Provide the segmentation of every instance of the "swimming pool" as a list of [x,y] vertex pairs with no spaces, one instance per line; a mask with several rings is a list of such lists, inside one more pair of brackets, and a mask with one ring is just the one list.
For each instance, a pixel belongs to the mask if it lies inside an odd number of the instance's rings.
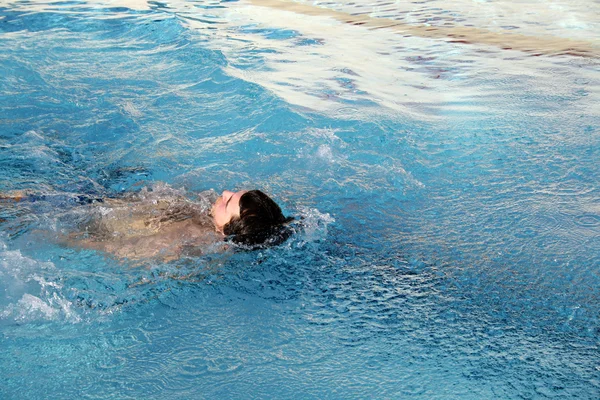
[[[0,211],[0,398],[8,398],[514,398],[598,398],[600,394],[600,176],[598,7],[597,3],[476,1],[297,3],[257,0],[250,1],[14,1],[0,7],[0,191],[34,189],[49,194],[49,200],[3,207]],[[282,246],[261,251],[203,255],[172,262],[131,266],[93,251],[62,247],[52,238],[70,232],[85,212],[71,202],[71,194],[115,195],[144,188],[193,196],[207,189],[258,187],[272,194],[288,214],[304,217],[305,229]]]

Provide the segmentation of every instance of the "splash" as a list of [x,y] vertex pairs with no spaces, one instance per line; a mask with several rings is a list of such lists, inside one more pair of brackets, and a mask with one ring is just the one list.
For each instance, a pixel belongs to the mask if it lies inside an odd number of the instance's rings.
[[7,245],[0,241],[0,291],[2,295],[0,299],[0,320],[24,323],[45,320],[65,321],[73,323],[80,322],[81,318],[75,310],[73,305],[62,293],[63,286],[58,282],[55,265],[53,263],[40,261],[24,256],[20,250],[7,250]]

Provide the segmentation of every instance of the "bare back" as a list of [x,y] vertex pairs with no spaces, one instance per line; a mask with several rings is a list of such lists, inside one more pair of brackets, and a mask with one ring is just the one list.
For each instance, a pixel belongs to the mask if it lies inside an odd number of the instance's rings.
[[197,203],[179,195],[149,194],[143,191],[142,194],[129,196],[121,199],[106,199],[101,203],[90,205],[90,216],[85,223],[80,226],[80,231],[70,235],[69,241],[71,245],[103,251],[119,258],[125,258],[130,260],[157,259],[164,261],[174,260],[184,255],[191,255],[214,251],[222,244],[222,235],[216,232],[212,220],[208,214],[209,202],[204,199]]

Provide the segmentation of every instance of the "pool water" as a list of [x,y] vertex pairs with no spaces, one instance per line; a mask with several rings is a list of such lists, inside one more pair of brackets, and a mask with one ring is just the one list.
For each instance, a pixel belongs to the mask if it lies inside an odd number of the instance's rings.
[[[0,212],[0,398],[305,398],[309,399],[416,398],[424,399],[543,398],[600,398],[600,210],[599,5],[593,2],[543,1],[479,1],[381,2],[199,1],[91,0],[87,1],[9,1],[0,6],[0,191],[33,190],[47,196],[34,202],[2,203]],[[115,197],[142,190],[203,200],[207,190],[258,188],[270,193],[287,214],[302,220],[303,229],[281,246],[250,252],[207,253],[168,262],[131,263],[99,252],[66,246],[59,238],[73,232],[90,211],[76,196]]]

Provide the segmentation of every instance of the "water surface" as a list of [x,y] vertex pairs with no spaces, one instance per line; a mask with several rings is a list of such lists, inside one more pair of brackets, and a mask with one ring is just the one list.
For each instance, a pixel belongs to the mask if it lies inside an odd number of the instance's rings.
[[[0,11],[0,191],[29,189],[47,194],[43,201],[2,205],[0,212],[0,341],[1,398],[475,398],[598,398],[600,394],[600,254],[598,18],[596,2],[506,2],[502,1],[298,3],[257,0],[250,2],[140,1],[5,2]],[[171,262],[129,263],[98,252],[63,246],[55,239],[76,229],[88,210],[72,200],[79,194],[114,197],[144,189],[198,199],[203,190],[258,188],[272,194],[287,214],[303,217],[305,228],[284,245],[262,251],[190,256]]]

